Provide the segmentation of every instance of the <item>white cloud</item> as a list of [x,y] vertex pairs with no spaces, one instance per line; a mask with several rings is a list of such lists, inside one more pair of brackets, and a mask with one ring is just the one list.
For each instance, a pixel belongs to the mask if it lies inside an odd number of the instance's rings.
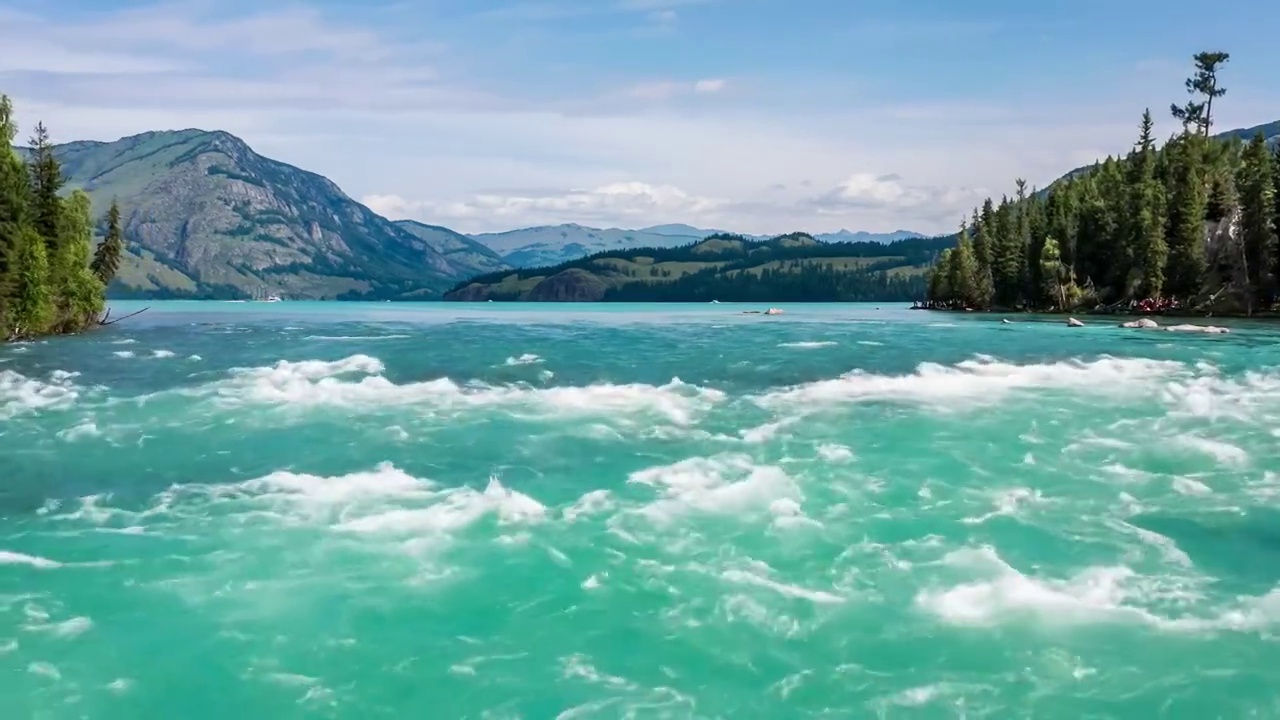
[[713,79],[705,79],[695,82],[693,88],[696,93],[716,93],[724,90],[727,85],[727,81],[719,78]]
[[570,191],[558,194],[477,194],[463,200],[447,202],[411,201],[396,195],[371,195],[361,198],[362,202],[381,214],[397,219],[406,218],[422,220],[432,218],[473,232],[525,224],[536,225],[561,223],[567,218],[587,224],[622,225],[649,224],[650,218],[701,218],[714,216],[731,204],[726,200],[694,195],[674,186],[631,181],[611,183],[590,189]]

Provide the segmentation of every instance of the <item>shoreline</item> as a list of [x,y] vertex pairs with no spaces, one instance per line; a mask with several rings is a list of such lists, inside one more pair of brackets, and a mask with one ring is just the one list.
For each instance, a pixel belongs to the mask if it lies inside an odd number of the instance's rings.
[[1119,317],[1131,320],[1145,318],[1156,320],[1160,318],[1209,320],[1213,319],[1236,320],[1280,320],[1280,311],[1267,311],[1250,315],[1231,313],[1198,313],[1193,311],[1148,313],[1141,312],[1088,310],[1072,311],[1048,311],[955,309],[933,308],[917,308],[909,309],[943,313],[993,315],[1069,317],[1077,316],[1100,317]]

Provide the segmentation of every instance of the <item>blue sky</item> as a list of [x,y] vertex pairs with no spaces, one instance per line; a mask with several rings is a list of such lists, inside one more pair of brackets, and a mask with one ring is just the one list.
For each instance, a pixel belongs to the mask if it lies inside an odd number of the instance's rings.
[[1221,130],[1280,119],[1280,3],[1255,0],[1206,6],[1186,0],[1075,0],[1071,3],[919,0],[446,0],[277,3],[0,0],[0,91],[12,95],[24,128],[43,118],[57,140],[114,138],[149,130],[194,127],[232,131],[264,154],[322,173],[380,212],[478,232],[562,221],[609,227],[681,222],[759,232],[837,229],[947,231],[985,194],[1009,192],[1017,176],[1040,185],[1079,165],[1128,148],[1143,108],[1150,105],[1167,132],[1167,104],[1185,99],[1182,82],[1198,49],[1231,51],[1217,123]]

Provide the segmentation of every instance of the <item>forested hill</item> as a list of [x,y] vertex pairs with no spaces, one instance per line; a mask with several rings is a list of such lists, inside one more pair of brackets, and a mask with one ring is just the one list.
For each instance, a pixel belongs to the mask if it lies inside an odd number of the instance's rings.
[[797,301],[910,301],[924,296],[926,272],[941,250],[953,243],[953,238],[910,238],[887,244],[876,242],[823,243],[804,233],[794,233],[760,241],[729,234],[716,234],[696,243],[673,248],[640,248],[604,252],[549,267],[493,272],[459,284],[446,294],[444,299],[470,301],[644,301],[705,302],[713,300],[774,302]]
[[1173,104],[1170,110],[1184,130],[1160,146],[1153,134],[1154,121],[1149,111],[1143,114],[1133,149],[1126,156],[1108,158],[1091,171],[1054,183],[1047,192],[1027,194],[1025,183],[1018,181],[1015,199],[987,200],[959,236],[954,248],[944,252],[930,280],[929,298],[942,307],[1070,310],[1126,307],[1133,303],[1153,310],[1188,309],[1219,314],[1249,314],[1274,308],[1280,289],[1280,147],[1267,134],[1277,123],[1218,135],[1212,134],[1214,100],[1220,103],[1227,90],[1218,77],[1230,55],[1208,51],[1195,56],[1195,71],[1186,84],[1193,97],[1184,105]]

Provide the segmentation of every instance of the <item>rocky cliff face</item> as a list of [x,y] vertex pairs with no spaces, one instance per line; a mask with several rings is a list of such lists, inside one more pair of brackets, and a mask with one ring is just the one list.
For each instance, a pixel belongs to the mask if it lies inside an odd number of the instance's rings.
[[242,141],[226,132],[184,131],[148,133],[109,143],[77,142],[55,148],[71,187],[84,188],[94,200],[96,213],[103,213],[113,198],[119,201],[125,222],[124,233],[130,252],[114,289],[123,294],[231,296],[271,292],[294,298],[433,296],[457,280],[475,273],[473,261],[454,263],[428,241],[361,206],[325,177],[258,155]]

